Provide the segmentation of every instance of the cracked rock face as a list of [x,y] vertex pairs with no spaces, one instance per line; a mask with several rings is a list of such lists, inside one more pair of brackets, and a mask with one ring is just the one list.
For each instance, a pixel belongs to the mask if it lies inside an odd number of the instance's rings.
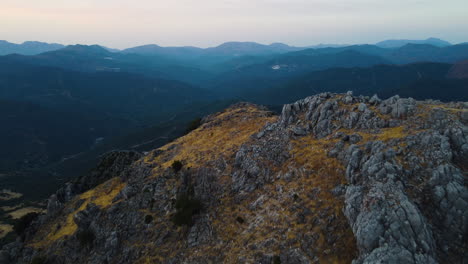
[[[30,263],[34,258],[43,257],[50,263],[353,263],[468,263],[468,191],[467,187],[468,151],[467,103],[442,103],[435,101],[421,101],[395,96],[383,101],[377,97],[354,96],[350,92],[346,94],[323,93],[284,106],[281,115],[275,116],[264,108],[248,104],[235,105],[223,112],[207,117],[200,128],[169,144],[144,156],[138,153],[124,152],[108,157],[95,172],[65,186],[49,199],[48,212],[29,228],[24,239],[5,246],[0,252],[1,263]],[[173,161],[182,161],[182,170],[172,169]]]

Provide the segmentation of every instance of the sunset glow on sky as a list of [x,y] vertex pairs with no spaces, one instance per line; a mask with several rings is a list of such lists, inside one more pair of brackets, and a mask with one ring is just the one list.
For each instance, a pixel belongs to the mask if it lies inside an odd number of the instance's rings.
[[0,17],[0,38],[16,43],[31,40],[69,44],[92,44],[97,43],[111,47],[122,48],[152,43],[164,46],[176,46],[191,45],[203,47],[214,46],[227,41],[254,41],[262,43],[283,42],[291,45],[302,46],[323,43],[371,43],[390,38],[416,38],[438,37],[454,43],[468,41],[468,1],[464,0],[345,0],[171,0],[79,0],[1,0]]

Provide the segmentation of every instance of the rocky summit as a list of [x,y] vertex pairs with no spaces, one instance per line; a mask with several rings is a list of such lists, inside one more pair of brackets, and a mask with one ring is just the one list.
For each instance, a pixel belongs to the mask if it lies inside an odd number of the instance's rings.
[[20,238],[0,250],[0,263],[275,263],[468,263],[468,103],[443,103],[436,101],[418,101],[395,96],[383,101],[377,97],[354,96],[349,92],[345,94],[322,93],[284,106],[280,115],[276,115],[265,108],[247,103],[236,104],[222,112],[204,118],[199,128],[163,147],[144,154],[124,151],[108,153],[94,171],[66,185],[49,199],[47,212],[30,222]]

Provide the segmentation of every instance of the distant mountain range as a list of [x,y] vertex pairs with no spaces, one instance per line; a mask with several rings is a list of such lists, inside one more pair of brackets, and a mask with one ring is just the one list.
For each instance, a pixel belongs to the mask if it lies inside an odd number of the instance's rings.
[[[146,46],[120,52],[112,52],[101,46],[72,45],[56,50],[28,56],[15,54],[0,57],[0,63],[15,65],[25,65],[58,68],[68,71],[90,73],[129,73],[143,75],[143,79],[154,79],[175,80],[187,83],[187,86],[203,87],[216,93],[223,98],[241,95],[250,90],[259,91],[311,72],[337,68],[371,67],[377,65],[405,64],[420,62],[456,63],[460,61],[468,60],[468,44],[462,44],[440,47],[424,44],[407,44],[399,48],[388,49],[373,45],[356,45],[340,47],[327,47],[315,49],[300,49],[281,44],[263,45],[250,42],[230,42],[215,48],[203,49],[193,47],[167,48],[156,46]],[[41,80],[36,85],[43,85]]]
[[453,63],[461,60],[468,59],[468,44],[460,44],[442,47],[439,47],[427,44],[407,44],[401,47],[393,49],[384,48],[374,45],[367,45],[356,45],[334,48],[311,49],[307,49],[288,54],[289,55],[294,54],[297,56],[325,54],[330,53],[335,54],[344,51],[352,50],[364,54],[379,56],[393,63],[402,64],[425,61]]
[[132,53],[150,55],[170,55],[178,57],[183,56],[231,56],[233,57],[249,55],[264,55],[269,54],[282,53],[299,50],[304,48],[293,47],[280,43],[276,43],[269,45],[264,45],[253,42],[227,42],[215,47],[205,49],[193,47],[161,47],[157,45],[148,45],[131,48],[123,50],[122,53]]
[[400,39],[396,40],[396,39],[391,40],[387,40],[379,42],[376,45],[383,48],[398,48],[404,46],[408,44],[426,44],[439,47],[443,47],[453,45],[449,42],[436,38],[427,38],[429,39],[421,40],[410,40]]
[[378,56],[368,54],[364,54],[353,50],[344,50],[336,53],[324,53],[312,54],[297,52],[288,53],[274,57],[267,61],[261,63],[249,65],[226,72],[215,77],[212,81],[207,84],[207,88],[220,93],[225,96],[232,96],[242,94],[247,91],[258,90],[274,86],[279,82],[290,79],[305,73],[337,67],[353,68],[354,67],[367,67],[380,64],[390,64],[390,62]]
[[32,102],[55,108],[81,112],[86,111],[98,111],[104,113],[110,113],[115,116],[124,117],[130,117],[131,121],[152,116],[165,115],[193,102],[211,100],[210,93],[200,88],[179,81],[162,79],[126,72],[98,71],[92,72],[73,71],[66,68],[30,64],[19,61],[14,57],[0,57],[0,99]]
[[411,97],[419,99],[437,99],[447,101],[464,101],[468,100],[468,79],[452,79],[447,77],[448,73],[453,71],[451,64],[427,62],[429,63],[418,63],[403,65],[378,65],[370,67],[340,68],[332,68],[324,70],[310,72],[297,77],[288,79],[275,85],[273,84],[266,88],[261,89],[259,84],[257,90],[253,87],[244,93],[243,98],[260,103],[280,104],[293,101],[303,97],[308,94],[316,94],[324,92],[333,92],[340,93],[352,90],[356,94],[373,96],[373,94],[377,94],[382,98],[386,98],[398,94],[404,97]]
[[[283,53],[311,48],[315,49],[330,48],[339,48],[353,45],[343,44],[324,44],[312,45],[301,47],[296,47],[281,43],[275,43],[268,45],[261,44],[253,42],[227,42],[218,46],[209,48],[201,48],[189,46],[181,47],[162,47],[155,44],[151,44],[133,47],[121,50],[101,46],[111,52],[133,53],[147,55],[160,55],[183,58],[184,59],[203,56],[229,56],[233,57],[251,55],[263,55]],[[0,40],[0,55],[14,54],[29,55],[36,55],[45,52],[60,49],[65,47],[65,45],[53,43],[48,43],[33,41],[27,41],[21,44],[10,43],[4,40]],[[449,46],[453,44],[437,38],[429,38],[424,40],[409,40],[399,39],[385,40],[377,43],[376,46],[384,48],[398,48],[408,44],[426,44],[441,47]]]
[[53,43],[51,44],[42,42],[30,41],[25,42],[21,44],[17,44],[11,43],[0,39],[0,55],[15,54],[30,55],[34,55],[49,51],[60,49],[65,47],[64,45]]
[[[256,61],[252,57],[245,58],[252,63],[244,65],[240,59],[236,61],[237,65],[243,65],[232,69],[215,77],[206,87],[227,96],[243,94],[247,91],[256,91],[273,87],[283,82],[311,72],[337,68],[369,67],[383,64],[390,65],[394,64],[401,65],[419,62],[453,63],[468,59],[468,45],[454,45],[441,48],[425,44],[408,44],[400,48],[394,49],[387,49],[372,45],[358,45],[336,48],[309,49],[272,56],[267,58],[261,57]],[[302,94],[292,100],[296,100],[306,95]],[[354,89],[354,86],[350,85],[347,89]],[[262,90],[269,97],[267,90]],[[393,78],[399,78],[396,74]],[[349,79],[343,78],[344,82]],[[346,87],[345,82],[342,86]]]
[[16,55],[17,54],[5,56],[8,60],[26,64],[44,66],[56,67],[74,71],[91,72],[126,72],[142,74],[152,78],[159,78],[184,81],[197,84],[202,80],[208,78],[206,73],[199,69],[185,63],[180,63],[176,58],[153,55],[147,55],[119,53],[111,52],[101,46],[95,45],[90,46],[82,45],[72,45],[61,49],[47,52],[32,56]]

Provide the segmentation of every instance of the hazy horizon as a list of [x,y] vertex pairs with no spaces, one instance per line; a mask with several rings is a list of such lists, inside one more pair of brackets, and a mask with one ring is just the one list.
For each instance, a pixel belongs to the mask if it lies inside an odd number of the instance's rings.
[[387,39],[425,39],[429,37],[437,37],[455,44],[468,41],[468,32],[459,29],[468,28],[468,2],[463,0],[452,0],[450,3],[432,0],[398,0],[394,1],[370,0],[287,0],[203,0],[197,1],[181,0],[177,1],[147,0],[132,1],[126,0],[103,0],[98,2],[90,0],[75,2],[59,0],[27,1],[3,0],[0,16],[0,38],[16,43],[32,40],[51,43],[72,44],[96,44],[119,49],[149,44],[157,44],[163,46],[183,46],[212,47],[228,41],[251,41],[265,44],[280,42],[295,46],[305,46],[321,44],[349,44],[374,43]]
[[[38,42],[52,44],[59,44],[67,46],[70,45],[89,45],[87,46],[95,45],[99,45],[107,48],[121,50],[147,45],[157,45],[163,47],[184,47],[207,48],[211,48],[219,46],[226,43],[235,42],[248,42],[260,44],[265,45],[269,45],[279,43],[288,45],[292,47],[299,47],[297,48],[305,47],[309,47],[321,45],[363,45],[368,44],[372,45],[377,43],[381,41],[392,40],[425,40],[431,38],[436,38],[438,37],[426,37],[421,39],[409,38],[389,38],[378,41],[371,43],[335,43],[321,42],[303,45],[301,46],[295,45],[285,42],[278,42],[264,43],[256,41],[248,41],[250,40],[243,41],[231,40],[225,41],[209,46],[204,46],[204,47],[192,45],[161,45],[157,43],[148,43],[128,46],[119,48],[98,43],[62,43],[54,42],[43,40],[31,40],[17,41],[17,42],[4,39],[0,39],[0,41],[6,41],[10,43],[17,44],[22,44],[26,42]],[[449,41],[446,39],[438,38],[449,42],[454,45],[464,43],[468,41],[454,42]]]

